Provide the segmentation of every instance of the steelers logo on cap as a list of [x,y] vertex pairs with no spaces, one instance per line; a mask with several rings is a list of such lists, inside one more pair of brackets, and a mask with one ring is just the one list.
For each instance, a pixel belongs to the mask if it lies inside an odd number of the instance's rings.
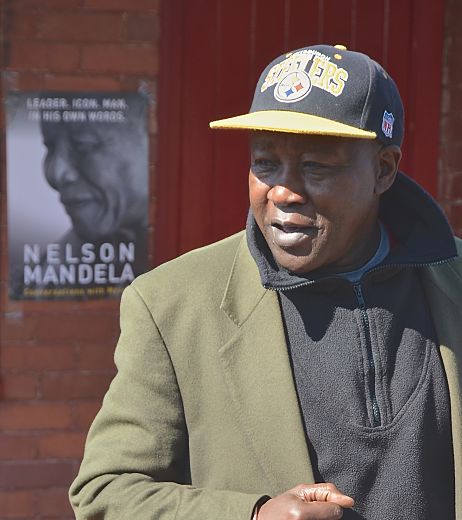
[[286,102],[286,103],[298,101],[306,97],[309,93],[311,91],[312,85],[311,81],[308,75],[305,71],[295,71],[284,76],[276,85],[274,91],[274,95],[275,99],[281,102]]

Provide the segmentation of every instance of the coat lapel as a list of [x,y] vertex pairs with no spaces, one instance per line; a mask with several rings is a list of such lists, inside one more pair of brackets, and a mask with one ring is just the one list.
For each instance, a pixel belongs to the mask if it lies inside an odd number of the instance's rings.
[[440,346],[441,355],[447,377],[450,397],[455,474],[456,506],[456,520],[462,520],[462,326],[462,294],[460,290],[462,283],[462,257],[452,262],[441,266],[430,268],[424,270],[424,283]]
[[243,428],[260,465],[262,471],[271,487],[268,492],[272,494],[279,493],[301,482],[314,482],[305,436],[288,354],[277,294],[262,287],[257,267],[249,252],[244,238],[241,242],[230,275],[221,308],[236,325],[236,332],[230,340],[220,348],[219,352],[224,368],[224,375]]

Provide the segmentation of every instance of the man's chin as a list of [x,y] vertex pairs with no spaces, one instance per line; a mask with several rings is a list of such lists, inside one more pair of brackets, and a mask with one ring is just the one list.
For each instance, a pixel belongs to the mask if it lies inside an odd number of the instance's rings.
[[78,238],[83,242],[98,243],[110,241],[113,236],[115,232],[112,230],[108,231],[102,230],[97,230],[93,227],[94,228],[89,228],[86,226],[76,226],[74,225],[73,229]]
[[289,272],[300,275],[305,275],[319,268],[320,264],[319,259],[315,257],[312,253],[304,254],[303,253],[297,254],[279,250],[277,253],[273,250],[273,255],[278,265]]

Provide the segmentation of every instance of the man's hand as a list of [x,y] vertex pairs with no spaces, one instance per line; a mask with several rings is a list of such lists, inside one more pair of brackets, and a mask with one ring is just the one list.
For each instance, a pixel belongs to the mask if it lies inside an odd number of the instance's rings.
[[354,500],[340,492],[333,483],[321,483],[319,484],[301,484],[276,497],[269,500],[262,505],[256,515],[256,520],[336,520],[342,518],[343,514],[343,508],[351,508],[354,504]]

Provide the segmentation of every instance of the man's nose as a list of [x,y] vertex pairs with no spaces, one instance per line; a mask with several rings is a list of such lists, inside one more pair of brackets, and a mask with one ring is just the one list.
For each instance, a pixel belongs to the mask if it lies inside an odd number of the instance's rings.
[[74,182],[78,179],[78,172],[70,159],[68,152],[61,146],[57,146],[53,152],[49,152],[45,164],[45,175],[50,185],[54,188],[58,190],[65,185]]
[[278,206],[285,206],[293,204],[305,204],[307,200],[307,197],[303,180],[297,171],[286,169],[272,188],[268,191],[268,199]]

